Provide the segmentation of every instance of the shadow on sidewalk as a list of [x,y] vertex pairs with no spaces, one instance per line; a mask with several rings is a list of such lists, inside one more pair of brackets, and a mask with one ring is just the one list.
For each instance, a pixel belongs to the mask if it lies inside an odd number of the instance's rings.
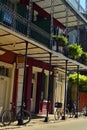
[[31,118],[34,119],[45,118],[46,115],[42,115],[31,113]]

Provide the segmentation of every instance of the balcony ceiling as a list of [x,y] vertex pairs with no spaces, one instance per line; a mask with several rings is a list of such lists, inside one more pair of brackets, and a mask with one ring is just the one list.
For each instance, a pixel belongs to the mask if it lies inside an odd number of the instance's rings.
[[[54,0],[54,18],[58,20],[60,22],[65,26],[71,27],[76,26],[77,26],[78,21],[79,19],[79,25],[83,25],[81,24],[86,23],[87,25],[87,22],[85,18],[83,17],[81,13],[78,12],[80,11],[78,11],[74,8],[72,4],[69,4],[71,3],[67,0]],[[48,13],[50,14],[51,10],[51,0],[33,0],[33,2],[34,2],[44,10]],[[66,14],[66,10],[68,9],[68,14]],[[67,24],[66,22],[67,20]]]
[[1,25],[0,26],[0,50],[5,49],[13,52],[14,53],[18,54],[19,55],[25,55],[26,47],[26,42],[24,41],[28,41],[28,57],[34,58],[35,59],[46,63],[50,63],[50,58],[49,54],[51,53],[52,54],[51,65],[55,67],[59,67],[60,69],[65,70],[66,68],[66,60],[68,60],[67,69],[70,70],[77,70],[77,66],[81,67],[80,68],[80,70],[82,70],[87,69],[87,67],[73,60],[69,59],[63,55],[59,53],[57,53],[48,49],[40,44],[39,44],[35,41],[31,39],[25,37],[5,27]]

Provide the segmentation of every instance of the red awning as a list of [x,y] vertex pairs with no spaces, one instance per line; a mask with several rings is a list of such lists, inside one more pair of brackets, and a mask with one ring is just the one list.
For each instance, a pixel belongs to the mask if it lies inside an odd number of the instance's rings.
[[29,0],[20,0],[20,3],[24,4],[29,5]]

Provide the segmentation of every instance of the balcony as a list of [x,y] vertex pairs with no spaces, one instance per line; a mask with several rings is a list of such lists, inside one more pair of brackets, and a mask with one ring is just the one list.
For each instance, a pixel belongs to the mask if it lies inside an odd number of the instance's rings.
[[[42,20],[40,24],[40,22],[32,22],[30,27],[28,27],[28,21],[26,17],[21,15],[17,12],[16,12],[8,7],[7,5],[3,4],[0,1],[0,24],[5,26],[10,29],[16,32],[21,34],[22,35],[32,39],[32,40],[36,41],[41,44],[42,44],[48,48],[50,48],[50,20],[49,18],[45,20]],[[61,23],[62,21],[65,26],[66,24],[66,12],[63,12],[64,17],[58,17],[60,15],[59,11],[59,7],[57,11],[55,10],[58,8],[56,8],[59,3],[60,2],[61,2],[61,7],[62,5],[63,9],[66,9],[66,7],[65,5],[64,7],[64,3],[60,1],[59,0],[57,4],[57,2],[55,2],[54,10],[54,14],[57,14],[55,15],[54,16],[54,20],[56,19],[60,21]],[[73,22],[72,19],[72,12],[70,12],[68,20],[68,25],[69,27],[74,26],[78,25],[77,24],[77,17],[74,16],[74,15],[73,13],[74,20]],[[56,42],[53,42],[52,49],[55,51],[62,53],[66,56],[68,55],[64,53],[66,52],[61,48],[57,48]],[[48,2],[48,7],[47,10],[46,8],[47,12],[49,12],[50,7],[51,9],[49,1],[47,1],[43,0],[46,2]],[[81,21],[79,21],[81,26],[82,24],[83,26],[83,20],[85,24],[86,21],[85,20],[80,18]],[[40,2],[35,2],[40,6],[44,5],[42,3],[43,1]],[[30,34],[28,34],[29,28],[30,30]],[[60,9],[62,13],[62,8],[60,8]],[[45,8],[47,7],[42,7]],[[76,11],[75,13],[77,13]],[[58,16],[57,15],[58,12]],[[45,28],[44,26],[45,24]],[[66,5],[66,2],[65,4]]]
[[[28,32],[28,27],[27,29],[28,23],[28,22],[27,18],[24,18],[24,17],[20,15],[16,12],[9,8],[7,5],[3,4],[0,2],[0,24],[1,24],[15,31],[16,32],[20,33],[25,36],[29,37]],[[49,49],[49,44],[47,43],[50,43],[50,34],[46,31],[41,28],[35,24],[33,23],[31,23],[31,33],[30,37],[35,40],[48,47]]]

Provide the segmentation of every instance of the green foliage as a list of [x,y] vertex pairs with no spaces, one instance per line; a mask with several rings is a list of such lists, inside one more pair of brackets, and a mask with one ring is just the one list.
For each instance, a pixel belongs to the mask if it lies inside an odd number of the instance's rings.
[[87,52],[83,52],[82,55],[87,58]]
[[[72,84],[78,83],[77,82],[77,75],[78,73],[75,72],[75,73],[69,75],[68,78],[69,82]],[[79,81],[79,85],[87,85],[87,76],[79,74]]]
[[72,58],[76,59],[80,57],[81,57],[81,56],[83,52],[82,47],[80,45],[74,44],[69,44],[68,47],[68,51],[70,56],[71,54]]
[[65,36],[61,35],[53,35],[52,37],[57,41],[61,41],[65,44],[69,43],[68,42],[68,40]]
[[77,73],[72,73],[74,74],[70,74],[68,77],[68,79],[71,84],[75,84],[77,81]]

